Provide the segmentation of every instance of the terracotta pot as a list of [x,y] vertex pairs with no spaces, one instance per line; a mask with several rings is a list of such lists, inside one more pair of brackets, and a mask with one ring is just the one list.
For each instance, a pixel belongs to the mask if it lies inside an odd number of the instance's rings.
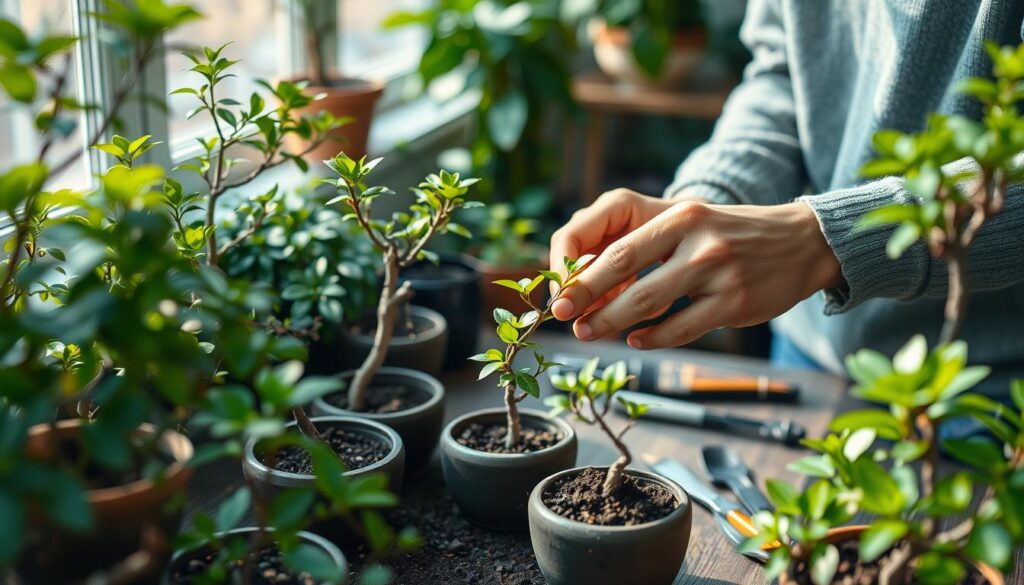
[[[325,552],[335,565],[342,578],[336,585],[346,585],[349,581],[349,569],[346,557],[338,547],[320,536],[309,532],[297,532],[298,539],[304,543],[311,545]],[[171,578],[176,567],[205,553],[208,548],[201,548],[197,550],[182,552],[175,555],[170,565],[162,578],[161,585],[175,585],[176,581]],[[259,529],[255,527],[243,527],[224,532],[217,533],[217,538],[222,539],[226,537],[238,535],[247,535],[255,532]]]
[[[482,302],[481,308],[485,323],[490,323],[494,308],[503,308],[519,314],[529,308],[522,300],[517,292],[511,289],[493,284],[494,281],[505,279],[516,281],[526,278],[532,279],[538,275],[538,270],[548,270],[548,248],[538,245],[537,261],[529,264],[518,266],[510,266],[495,264],[482,260],[477,261],[480,274],[480,291]],[[545,302],[550,291],[546,285],[541,285],[531,293],[531,298],[538,307]]]
[[669,585],[673,583],[684,561],[692,526],[692,506],[686,493],[674,482],[656,474],[632,469],[625,472],[632,477],[660,485],[671,492],[679,503],[678,507],[666,516],[655,521],[629,526],[604,526],[582,523],[560,515],[548,508],[543,501],[543,492],[554,480],[578,474],[586,468],[581,467],[560,472],[545,479],[534,488],[529,499],[529,516],[530,536],[539,567],[549,585],[573,585],[579,583],[628,583],[632,585]]
[[442,468],[445,482],[461,512],[469,521],[490,529],[506,531],[522,530],[528,527],[527,505],[531,491],[545,477],[574,466],[577,453],[577,438],[571,426],[563,420],[535,410],[520,409],[523,428],[537,428],[555,431],[561,435],[561,442],[544,450],[521,454],[492,453],[475,450],[460,444],[455,438],[471,423],[505,424],[505,408],[491,408],[468,413],[453,420],[444,428],[441,438]]
[[687,80],[703,59],[708,44],[706,31],[698,29],[680,31],[675,34],[659,78],[652,78],[636,63],[632,50],[632,37],[628,28],[607,26],[604,22],[594,21],[589,29],[594,46],[595,58],[600,69],[607,75],[618,82],[642,86],[665,87],[677,87]]
[[[167,512],[169,501],[185,493],[192,470],[185,465],[193,454],[193,445],[183,434],[168,430],[164,432],[160,442],[161,451],[171,460],[162,482],[141,479],[125,485],[86,491],[86,499],[93,512],[95,529],[87,534],[72,534],[52,525],[41,517],[32,518],[23,557],[17,570],[28,583],[53,583],[77,581],[96,571],[111,567],[139,550],[144,536],[151,541],[154,535],[168,539],[177,531],[181,516],[180,511]],[[53,456],[54,449],[64,442],[74,441],[84,421],[79,419],[57,421],[55,431],[48,425],[37,425],[30,429],[26,448],[29,456],[47,459]],[[139,436],[152,436],[157,431],[153,425],[144,424],[136,431]],[[168,558],[170,554],[170,543],[162,542]],[[163,565],[163,559],[155,563],[154,572]]]
[[[352,121],[332,132],[330,137],[304,157],[311,165],[319,165],[322,161],[332,158],[341,150],[356,159],[367,154],[368,137],[374,113],[374,107],[383,92],[384,84],[377,81],[347,78],[332,79],[328,86],[317,86],[311,85],[306,88],[307,93],[315,95],[323,95],[322,99],[317,100],[305,108],[299,109],[296,113],[300,115],[311,115],[323,111],[329,112],[336,117],[352,117]],[[308,148],[309,143],[294,135],[289,135],[287,145],[290,152],[301,152]]]
[[[860,539],[861,534],[869,527],[866,525],[850,525],[831,529],[826,537],[827,543],[836,544],[856,539]],[[996,569],[984,563],[975,563],[973,567],[992,585],[1005,585],[1005,580],[1002,574]],[[796,585],[796,582],[789,576],[788,571],[779,575],[778,580],[779,585]]]
[[[444,422],[444,387],[437,379],[424,373],[404,368],[380,368],[373,381],[384,384],[391,383],[418,387],[430,396],[426,402],[404,410],[386,413],[371,413],[347,410],[334,405],[321,397],[314,400],[312,409],[315,416],[345,416],[368,419],[382,423],[396,431],[402,439],[406,452],[406,471],[415,471],[424,467],[429,461],[437,445]],[[337,376],[348,383],[354,375],[354,370],[342,373]]]

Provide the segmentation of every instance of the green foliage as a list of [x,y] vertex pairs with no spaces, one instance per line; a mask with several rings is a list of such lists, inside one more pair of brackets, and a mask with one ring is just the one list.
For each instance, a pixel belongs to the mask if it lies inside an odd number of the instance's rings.
[[632,54],[637,64],[652,78],[658,78],[664,68],[674,35],[679,32],[703,29],[705,25],[700,1],[694,0],[666,2],[661,0],[591,0],[582,2],[591,6],[579,9],[579,13],[597,17],[612,27],[628,28],[632,42]]
[[513,216],[513,207],[508,204],[496,204],[489,206],[488,218],[482,231],[483,243],[475,254],[483,261],[500,266],[520,267],[538,263],[546,259],[542,257],[543,248],[530,239],[539,229],[539,222],[534,219]]

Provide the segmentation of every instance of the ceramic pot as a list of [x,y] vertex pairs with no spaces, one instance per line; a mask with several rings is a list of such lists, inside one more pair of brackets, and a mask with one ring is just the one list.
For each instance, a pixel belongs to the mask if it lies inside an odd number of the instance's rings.
[[[410,336],[394,335],[391,339],[384,365],[421,371],[433,375],[439,375],[442,369],[449,333],[447,320],[437,311],[419,306],[411,306],[411,320],[419,332],[415,337]],[[317,375],[333,375],[359,367],[372,348],[374,331],[360,332],[337,329],[336,342],[313,344],[310,349],[309,373]]]
[[[548,248],[537,245],[536,262],[518,266],[510,266],[492,263],[482,260],[478,260],[478,266],[480,274],[480,291],[482,303],[482,318],[485,323],[490,323],[494,308],[503,308],[518,314],[530,309],[522,300],[517,292],[511,289],[493,284],[494,281],[506,279],[516,281],[526,278],[532,279],[538,275],[538,271],[548,269]],[[532,301],[538,306],[543,306],[550,291],[546,284],[536,288],[531,295]]]
[[[832,544],[838,544],[852,540],[859,539],[861,535],[869,526],[867,525],[851,525],[831,529],[826,537],[826,541]],[[1005,585],[1005,580],[1002,574],[996,569],[984,563],[974,563],[974,567],[986,580],[991,585]],[[788,570],[780,574],[778,578],[779,585],[796,585],[796,580],[790,575],[790,571]]]
[[410,282],[415,293],[413,299],[417,305],[430,308],[442,314],[448,323],[448,335],[444,365],[445,369],[463,368],[467,363],[467,358],[477,353],[480,325],[479,313],[480,309],[479,273],[474,258],[460,254],[442,254],[439,266],[428,262],[421,262],[402,271],[401,280]]
[[[388,477],[390,489],[397,493],[401,488],[403,478],[405,455],[404,447],[401,439],[395,431],[378,422],[354,417],[324,416],[310,419],[321,429],[337,426],[342,426],[346,431],[371,437],[390,446],[390,451],[381,461],[359,469],[345,472],[346,477],[374,473],[383,473]],[[242,467],[244,475],[254,483],[256,489],[269,497],[273,497],[280,490],[291,488],[314,488],[315,477],[311,475],[292,473],[275,469],[264,464],[256,454],[256,440],[252,439],[246,443]],[[294,427],[296,423],[292,422],[287,426]]]
[[673,583],[683,564],[691,532],[692,506],[687,494],[675,483],[656,474],[630,469],[626,472],[629,476],[658,484],[673,493],[680,505],[669,515],[654,521],[632,526],[604,526],[585,524],[559,515],[544,504],[542,495],[551,483],[564,477],[578,474],[586,468],[575,468],[552,475],[538,484],[531,493],[529,501],[529,523],[531,540],[538,564],[549,585],[571,585],[579,583],[628,583],[632,585],[669,585]]
[[678,87],[686,81],[703,59],[707,45],[707,35],[705,31],[697,29],[677,32],[674,37],[662,71],[658,78],[652,78],[636,63],[632,50],[632,36],[629,29],[621,27],[610,27],[602,22],[596,21],[591,25],[590,33],[594,46],[595,58],[600,70],[617,82],[633,85],[655,87]]
[[[336,546],[322,537],[309,532],[299,532],[298,537],[302,543],[314,546],[326,553],[328,557],[332,559],[339,573],[342,577],[337,585],[347,585],[349,581],[349,569],[347,560],[341,550]],[[201,548],[197,550],[181,552],[175,555],[162,578],[161,585],[177,585],[172,576],[175,568],[205,553],[207,549]],[[218,539],[238,535],[248,535],[258,531],[257,527],[244,527],[216,534]]]
[[506,531],[523,530],[528,526],[527,505],[530,493],[537,484],[547,476],[574,466],[577,452],[577,440],[573,428],[564,421],[534,410],[520,410],[523,428],[553,430],[561,435],[561,441],[548,449],[524,454],[505,454],[480,451],[459,444],[456,439],[466,427],[474,423],[489,424],[504,424],[506,414],[504,408],[493,408],[468,413],[453,420],[446,426],[441,436],[442,466],[445,482],[463,515],[472,522],[487,528]]
[[[312,165],[321,165],[322,161],[332,158],[340,151],[345,151],[352,159],[358,159],[367,154],[368,137],[374,113],[375,105],[383,93],[384,84],[377,81],[347,78],[332,79],[327,86],[307,86],[306,93],[313,95],[323,95],[322,99],[316,100],[306,107],[296,110],[297,115],[314,115],[324,110],[336,117],[351,117],[352,121],[333,131],[331,136],[303,157]],[[294,134],[289,134],[286,138],[288,148],[290,152],[296,153],[305,151],[309,146],[308,142]]]
[[[380,369],[371,384],[395,384],[405,386],[412,386],[425,392],[428,396],[428,401],[402,411],[386,413],[372,413],[347,410],[329,402],[328,397],[322,397],[315,400],[312,407],[313,413],[318,416],[342,416],[362,418],[382,423],[396,431],[401,438],[406,450],[405,467],[407,471],[419,470],[427,464],[438,442],[444,422],[444,388],[438,380],[431,376],[414,370],[384,367]],[[339,375],[347,383],[351,380],[355,372],[350,370]]]
[[[164,432],[159,442],[160,450],[170,461],[162,481],[143,479],[124,485],[86,491],[86,498],[93,514],[95,530],[87,534],[72,534],[56,527],[31,511],[25,546],[17,571],[27,583],[77,582],[93,572],[111,567],[139,550],[145,532],[156,530],[166,537],[177,532],[181,512],[167,513],[168,504],[173,498],[183,496],[192,473],[186,464],[193,454],[193,445],[183,434],[168,430]],[[74,441],[84,423],[81,418],[57,421],[55,428],[45,424],[30,428],[26,448],[29,456],[45,460],[51,458],[62,443]],[[154,426],[145,423],[136,431],[137,435],[152,437],[156,431]],[[155,580],[159,574],[157,568],[150,577]]]

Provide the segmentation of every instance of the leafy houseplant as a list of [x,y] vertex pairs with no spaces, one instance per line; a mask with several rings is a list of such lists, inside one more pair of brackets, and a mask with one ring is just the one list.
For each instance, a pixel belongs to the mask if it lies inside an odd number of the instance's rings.
[[[513,216],[513,207],[507,203],[489,206],[488,219],[484,228],[482,245],[473,252],[480,260],[482,308],[486,315],[491,315],[494,309],[504,307],[521,311],[527,308],[521,301],[517,292],[508,288],[491,286],[492,282],[500,280],[518,281],[524,278],[532,278],[538,271],[547,267],[547,248],[530,239],[539,230],[538,220]],[[542,287],[530,296],[535,297],[545,292]]]
[[589,25],[598,64],[604,72],[613,78],[623,82],[672,86],[681,83],[700,62],[707,44],[707,38],[700,0],[666,2],[659,0],[594,0]]
[[564,55],[571,54],[574,44],[573,35],[561,21],[555,3],[535,2],[502,3],[489,0],[435,0],[432,6],[419,12],[398,12],[388,18],[384,27],[418,26],[429,30],[429,40],[420,61],[419,71],[425,85],[440,90],[454,85],[458,90],[445,92],[449,98],[473,89],[480,92],[480,102],[476,112],[475,132],[470,149],[474,173],[487,178],[481,197],[494,201],[537,200],[543,208],[550,199],[550,181],[557,171],[558,152],[545,132],[550,126],[556,108],[568,109],[573,106],[569,85],[569,68]]
[[[305,113],[324,111],[347,123],[333,131],[329,142],[312,148],[307,156],[309,161],[319,161],[331,158],[341,147],[357,158],[367,154],[367,141],[376,103],[384,91],[381,82],[332,75],[328,67],[328,51],[336,51],[337,37],[329,34],[337,18],[338,3],[332,0],[298,0],[296,4],[302,18],[307,71],[294,81],[309,85],[305,88],[321,98],[304,109]],[[296,144],[293,148],[297,150],[306,150]],[[301,137],[295,137],[292,142],[299,143]]]
[[[966,263],[968,248],[987,219],[998,213],[1013,190],[1018,189],[1022,174],[1013,159],[1024,150],[1024,123],[1017,108],[1024,77],[1024,46],[999,48],[988,44],[995,80],[972,78],[963,83],[963,91],[981,101],[985,112],[980,122],[957,116],[934,115],[920,134],[880,131],[873,141],[880,157],[864,166],[866,176],[901,175],[918,203],[887,206],[865,215],[864,226],[898,223],[888,243],[888,254],[895,259],[922,237],[932,255],[946,262],[950,278],[940,343],[930,349],[923,336],[914,336],[891,360],[874,350],[861,350],[847,358],[847,368],[856,383],[851,393],[888,409],[847,412],[832,422],[833,435],[806,443],[820,454],[799,461],[794,469],[820,478],[802,493],[782,483],[770,482],[768,488],[778,512],[755,518],[763,533],[746,544],[753,547],[776,543],[767,572],[789,582],[833,583],[840,559],[854,557],[854,577],[892,584],[914,580],[926,583],[958,583],[973,570],[991,583],[1003,583],[998,571],[1012,568],[1013,550],[1024,538],[1024,445],[1024,384],[1018,381],[1009,388],[1014,408],[968,391],[988,375],[988,366],[967,366],[967,344],[957,339],[963,324],[969,287]],[[955,418],[965,418],[987,430],[988,434],[941,440],[939,428]],[[858,545],[844,544],[828,529],[848,521],[858,511],[875,515],[871,523],[852,532]],[[968,467],[944,473],[938,466],[941,448]],[[970,507],[975,488],[983,491],[979,506]],[[956,161],[960,170],[944,174],[943,166]],[[889,445],[876,445],[876,438],[893,442]]]
[[[327,204],[341,203],[348,209],[344,219],[355,222],[382,256],[383,282],[376,309],[376,321],[372,345],[357,371],[340,374],[348,383],[347,393],[317,402],[319,411],[375,418],[391,426],[418,450],[410,459],[410,467],[417,467],[425,463],[433,449],[443,421],[443,388],[432,376],[406,368],[382,368],[393,345],[400,340],[395,334],[399,323],[403,328],[402,337],[428,336],[437,351],[443,351],[443,339],[430,331],[418,330],[408,304],[413,292],[408,280],[400,283],[400,270],[422,260],[436,260],[436,254],[424,248],[434,236],[448,232],[467,237],[470,232],[450,219],[457,210],[480,204],[466,200],[469,187],[478,181],[443,171],[430,175],[414,190],[416,201],[405,211],[396,212],[388,222],[374,218],[372,214],[374,199],[393,192],[382,186],[365,187],[365,182],[380,160],[353,159],[341,152],[326,163],[339,177],[324,181],[338,188],[340,195]],[[443,319],[438,315],[432,327],[444,327]]]
[[[495,285],[513,290],[530,309],[518,315],[500,307],[494,311],[498,338],[506,344],[504,350],[492,348],[469,359],[484,363],[479,378],[498,373],[498,385],[503,391],[504,408],[471,412],[450,422],[442,434],[443,469],[446,483],[463,513],[472,521],[489,527],[526,528],[526,495],[543,477],[572,466],[576,456],[576,439],[571,427],[560,420],[535,411],[521,412],[518,405],[527,398],[540,396],[539,376],[554,364],[545,360],[539,346],[530,339],[544,321],[551,319],[551,306],[591,260],[593,256],[564,262],[565,277],[554,271],[542,271],[533,278],[497,281]],[[534,304],[530,294],[543,283],[552,283],[557,290],[543,307]],[[522,350],[532,350],[534,366],[517,368],[515,360]]]
[[[551,376],[552,386],[566,393],[549,397],[546,402],[553,407],[553,414],[570,412],[577,421],[598,427],[619,453],[619,458],[604,471],[590,467],[561,471],[540,482],[532,491],[529,503],[530,532],[538,562],[548,582],[556,585],[595,580],[627,581],[644,584],[667,583],[674,580],[684,559],[689,537],[692,513],[686,496],[678,486],[656,475],[627,469],[633,457],[622,439],[647,408],[615,395],[629,382],[625,362],[618,362],[604,369],[600,376],[595,373],[599,362],[595,357],[578,372]],[[618,431],[612,429],[607,418],[614,400],[621,402],[631,420]]]

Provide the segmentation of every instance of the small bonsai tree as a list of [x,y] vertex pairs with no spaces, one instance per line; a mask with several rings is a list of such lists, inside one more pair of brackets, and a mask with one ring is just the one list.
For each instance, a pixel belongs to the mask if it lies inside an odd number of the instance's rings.
[[[880,157],[864,166],[866,176],[901,175],[917,202],[880,208],[864,216],[864,227],[898,223],[887,245],[890,257],[897,258],[922,237],[932,255],[945,261],[950,278],[939,345],[929,349],[924,336],[916,335],[890,359],[875,350],[863,349],[846,358],[846,368],[855,382],[851,394],[887,408],[844,413],[832,422],[833,435],[804,442],[820,454],[800,460],[791,469],[820,478],[802,493],[780,482],[768,482],[768,493],[778,510],[755,518],[763,533],[746,544],[753,548],[776,542],[767,569],[768,575],[805,571],[817,585],[830,583],[836,573],[840,553],[825,539],[828,529],[851,519],[858,511],[875,515],[859,542],[860,563],[879,562],[879,581],[885,585],[903,584],[911,576],[924,583],[957,583],[965,576],[968,563],[982,562],[1003,570],[1011,567],[1014,548],[1024,537],[1024,417],[1024,383],[1015,381],[1009,390],[1015,409],[969,390],[989,374],[988,366],[967,366],[968,344],[957,339],[964,321],[968,292],[967,251],[984,222],[999,212],[1012,190],[1020,188],[1021,170],[1013,161],[1024,149],[1024,121],[1017,110],[1024,81],[1024,48],[987,46],[996,79],[969,79],[962,88],[984,105],[981,122],[960,117],[934,115],[920,134],[880,131],[873,141]],[[939,425],[964,416],[991,434],[940,440]],[[939,475],[940,448],[971,469]],[[984,491],[979,505],[970,508],[974,488]],[[953,173],[943,172],[944,165],[969,162]],[[892,445],[875,445],[876,438],[890,441]]]
[[[565,276],[556,271],[542,271],[533,279],[526,278],[520,281],[500,280],[493,284],[515,290],[530,310],[518,315],[501,308],[495,309],[493,314],[499,339],[506,344],[504,351],[493,348],[468,359],[485,363],[480,372],[478,379],[483,379],[495,372],[499,373],[498,386],[503,389],[507,421],[505,447],[510,450],[520,443],[522,430],[518,404],[530,396],[540,398],[540,388],[537,378],[556,363],[546,361],[540,350],[540,346],[530,339],[542,323],[552,318],[551,308],[595,256],[588,255],[576,260],[565,257],[563,264]],[[543,307],[536,306],[530,294],[544,282],[549,282],[554,292]],[[516,369],[514,361],[522,349],[532,349],[536,366]]]
[[[647,410],[647,406],[616,397],[616,393],[627,385],[631,378],[627,373],[625,362],[617,362],[604,369],[599,378],[595,374],[600,359],[594,357],[578,372],[550,376],[553,387],[568,393],[549,397],[545,402],[552,407],[553,416],[568,411],[579,421],[591,425],[597,425],[619,452],[619,457],[609,467],[602,486],[602,497],[612,497],[622,484],[626,467],[632,462],[632,456],[622,437],[634,426],[637,419]],[[606,419],[613,400],[618,400],[625,408],[631,421],[616,433],[609,425]]]
[[422,260],[438,262],[438,255],[424,248],[435,235],[450,233],[469,238],[470,234],[464,227],[451,221],[452,215],[459,209],[482,205],[465,199],[469,189],[478,179],[463,179],[457,174],[441,170],[439,174],[431,174],[413,191],[417,200],[406,211],[398,212],[387,222],[372,217],[373,202],[378,196],[394,193],[384,186],[364,187],[364,181],[382,159],[354,160],[342,152],[326,163],[340,178],[324,181],[336,187],[341,194],[326,204],[342,203],[350,209],[344,219],[356,221],[372,244],[383,256],[384,280],[376,311],[377,322],[371,350],[355,374],[348,391],[349,408],[358,411],[365,407],[366,393],[370,383],[386,358],[398,315],[413,294],[409,282],[399,284],[400,270]]

